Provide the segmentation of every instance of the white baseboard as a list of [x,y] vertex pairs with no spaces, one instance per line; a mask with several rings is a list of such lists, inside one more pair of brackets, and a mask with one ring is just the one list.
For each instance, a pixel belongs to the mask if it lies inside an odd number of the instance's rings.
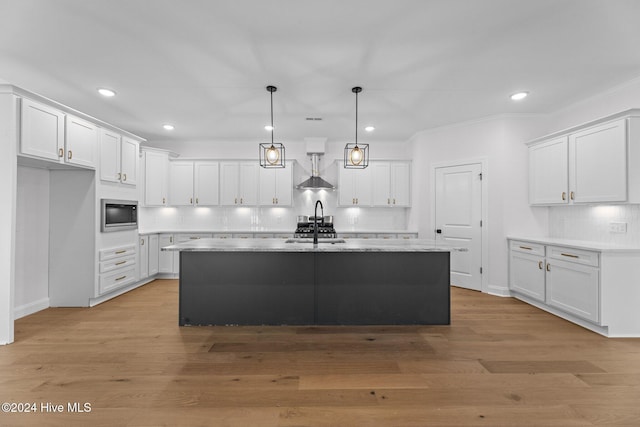
[[50,307],[50,299],[47,297],[36,301],[26,304],[14,308],[14,319],[19,319]]
[[512,296],[510,291],[508,287],[496,286],[492,286],[490,285],[487,290],[487,293],[491,295],[503,297],[510,297]]
[[112,293],[95,298],[89,298],[89,306],[92,307],[107,301],[130,291],[151,282],[157,278],[154,276],[132,284],[124,287],[117,290]]

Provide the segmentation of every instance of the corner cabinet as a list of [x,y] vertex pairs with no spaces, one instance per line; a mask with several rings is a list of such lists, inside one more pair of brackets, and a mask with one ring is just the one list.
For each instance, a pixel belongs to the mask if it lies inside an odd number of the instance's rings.
[[259,173],[259,204],[263,206],[291,206],[292,202],[293,176],[292,172],[293,162],[286,162],[285,168],[260,168]]
[[640,203],[640,183],[637,171],[640,167],[640,110],[630,110],[593,123],[577,127],[550,137],[533,141],[529,144],[529,202],[533,205],[561,205],[585,203]]
[[139,143],[131,138],[125,137],[113,131],[102,129],[100,145],[100,177],[102,181],[117,183],[130,186],[136,186],[137,182],[138,173]]
[[640,273],[640,248],[629,248],[601,247],[597,244],[582,243],[581,247],[576,247],[576,242],[567,242],[557,239],[509,239],[509,288],[512,295],[521,300],[606,336],[614,337],[640,337],[640,318],[637,314],[637,308],[640,303],[640,292],[635,284],[629,277],[637,277]]

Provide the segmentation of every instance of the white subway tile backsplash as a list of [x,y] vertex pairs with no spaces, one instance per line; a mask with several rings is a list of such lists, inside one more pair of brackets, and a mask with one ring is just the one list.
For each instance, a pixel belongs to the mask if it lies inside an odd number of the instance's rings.
[[[584,240],[630,245],[640,245],[640,205],[614,205],[592,206],[575,206],[549,207],[549,229],[550,237]],[[626,233],[612,232],[610,228],[610,223],[626,223]]]

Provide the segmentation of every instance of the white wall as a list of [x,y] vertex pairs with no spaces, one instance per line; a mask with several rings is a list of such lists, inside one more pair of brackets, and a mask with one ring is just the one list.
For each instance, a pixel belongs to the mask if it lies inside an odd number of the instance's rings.
[[15,297],[14,306],[16,319],[49,307],[49,290],[48,286],[49,262],[49,204],[50,174],[48,170],[19,166],[17,177],[16,230],[15,259]]
[[17,102],[16,97],[10,94],[0,94],[0,146],[3,154],[0,158],[0,201],[0,236],[4,236],[0,240],[0,344],[12,343],[14,339],[14,317],[13,312],[14,306],[15,242],[16,208],[17,155],[17,136],[16,132],[17,116]]
[[506,236],[512,234],[525,234],[544,235],[547,231],[547,210],[528,207],[528,166],[526,141],[538,136],[545,121],[544,117],[528,116],[517,117],[501,116],[478,121],[460,124],[421,132],[414,136],[411,141],[414,162],[413,177],[413,192],[414,208],[411,212],[408,226],[419,230],[420,238],[433,238],[434,223],[431,215],[434,196],[431,192],[431,169],[434,164],[464,162],[470,160],[486,159],[488,170],[483,171],[488,191],[488,200],[486,225],[489,235],[488,256],[488,288],[482,291],[502,294],[507,286],[507,269],[508,265]]

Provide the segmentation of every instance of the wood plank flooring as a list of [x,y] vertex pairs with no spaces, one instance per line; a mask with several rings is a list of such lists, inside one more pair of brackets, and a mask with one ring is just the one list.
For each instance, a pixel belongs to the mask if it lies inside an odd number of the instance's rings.
[[[176,280],[159,280],[91,309],[51,308],[16,321],[16,343],[0,348],[0,402],[37,404],[37,413],[0,413],[0,426],[411,426],[590,426],[597,425],[640,426],[640,339],[608,339],[515,300],[452,287],[452,324],[448,326],[293,327],[178,327],[178,285]],[[68,403],[91,404],[91,412],[70,413]],[[46,403],[65,405],[63,413],[52,413],[41,410]]]

